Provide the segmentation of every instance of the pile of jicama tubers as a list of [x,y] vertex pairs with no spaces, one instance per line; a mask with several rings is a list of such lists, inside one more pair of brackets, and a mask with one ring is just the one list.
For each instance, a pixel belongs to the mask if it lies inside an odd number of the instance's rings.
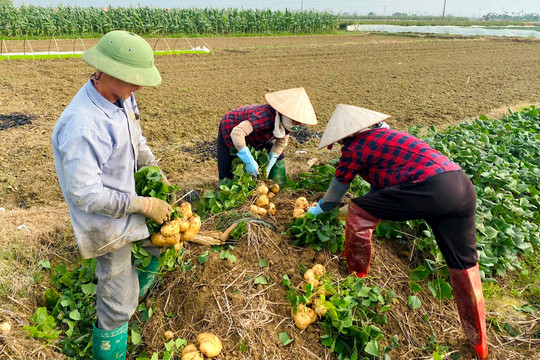
[[317,206],[317,202],[310,205],[308,201],[305,197],[300,197],[298,198],[297,198],[294,205],[293,216],[295,218],[301,218],[305,217],[305,214],[311,206]]
[[274,183],[271,179],[266,182],[262,182],[256,190],[256,197],[255,204],[251,205],[250,212],[259,215],[264,216],[268,214],[271,215],[275,215],[276,211],[275,204],[270,201],[280,189],[279,185]]
[[326,307],[323,300],[323,295],[326,296],[331,295],[322,284],[321,277],[327,272],[323,264],[315,264],[313,267],[305,272],[304,277],[305,282],[312,284],[312,293],[306,304],[299,304],[294,313],[294,308],[291,309],[291,315],[294,320],[295,324],[299,329],[304,330],[311,324],[315,322],[318,317],[323,317],[326,313],[328,309]]
[[197,345],[193,344],[189,344],[185,346],[182,352],[182,360],[203,360],[205,356],[211,358],[217,356],[221,351],[223,347],[221,342],[219,338],[215,335],[210,333],[202,333],[197,336]]
[[199,215],[192,213],[191,204],[187,202],[183,202],[180,206],[179,210],[176,212],[179,216],[163,224],[160,228],[159,232],[154,232],[151,236],[151,242],[155,245],[165,247],[173,246],[177,252],[182,247],[182,243],[192,240],[199,231],[201,227],[201,220]]

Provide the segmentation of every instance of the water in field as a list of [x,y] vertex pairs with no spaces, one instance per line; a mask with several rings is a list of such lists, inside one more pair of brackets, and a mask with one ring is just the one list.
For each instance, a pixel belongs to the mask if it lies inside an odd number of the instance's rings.
[[526,37],[540,38],[540,31],[524,29],[515,29],[511,28],[503,29],[494,29],[477,26],[462,27],[458,26],[410,26],[388,25],[367,24],[365,25],[351,25],[347,26],[347,31],[361,31],[368,32],[370,31],[396,33],[412,32],[417,33],[448,34],[467,36],[474,36],[478,35],[489,36]]

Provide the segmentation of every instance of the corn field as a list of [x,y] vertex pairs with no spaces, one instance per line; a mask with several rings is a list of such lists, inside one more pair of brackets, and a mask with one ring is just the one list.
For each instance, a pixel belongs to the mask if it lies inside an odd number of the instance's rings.
[[48,7],[0,5],[0,37],[21,37],[25,36],[40,37],[63,36],[82,36],[107,33],[112,30],[126,30],[142,35],[188,35],[264,34],[287,33],[299,34],[328,33],[335,31],[339,24],[339,16],[326,12],[302,11],[284,11],[200,8],[181,8],[131,7],[127,8],[117,7],[102,8],[90,7],[72,7],[68,6]]

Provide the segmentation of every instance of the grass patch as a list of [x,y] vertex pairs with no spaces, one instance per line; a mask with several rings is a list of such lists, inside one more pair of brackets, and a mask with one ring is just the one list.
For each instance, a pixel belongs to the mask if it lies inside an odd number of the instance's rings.
[[[22,59],[29,60],[27,59],[37,60],[46,59],[69,58],[79,58],[83,54],[77,53],[70,54],[40,54],[36,55],[32,54],[14,55],[0,55],[0,61],[10,59],[8,60]],[[163,55],[188,54],[208,54],[212,52],[200,50],[172,50],[170,51],[155,51],[154,54],[158,56]]]

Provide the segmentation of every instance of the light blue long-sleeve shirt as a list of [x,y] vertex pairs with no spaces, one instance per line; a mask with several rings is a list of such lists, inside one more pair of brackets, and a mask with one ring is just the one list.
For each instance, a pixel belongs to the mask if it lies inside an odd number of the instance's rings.
[[[133,200],[137,197],[135,190],[134,173],[140,167],[146,165],[158,165],[143,136],[137,116],[138,108],[133,94],[120,107],[106,100],[95,88],[90,80],[79,91],[61,115],[52,133],[52,143],[55,167],[62,192],[69,206],[71,221],[82,258],[96,257],[120,248],[131,242],[149,237],[144,215],[135,213]],[[112,244],[106,245],[115,240]]]

